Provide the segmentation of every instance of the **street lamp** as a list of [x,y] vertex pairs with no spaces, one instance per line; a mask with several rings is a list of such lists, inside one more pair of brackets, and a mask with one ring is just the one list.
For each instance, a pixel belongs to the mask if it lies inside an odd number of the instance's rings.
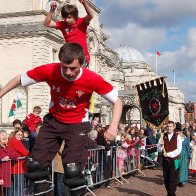
[[179,108],[179,118],[180,124],[182,120],[181,116],[182,118],[182,113],[181,115],[182,111],[182,110],[183,109]]

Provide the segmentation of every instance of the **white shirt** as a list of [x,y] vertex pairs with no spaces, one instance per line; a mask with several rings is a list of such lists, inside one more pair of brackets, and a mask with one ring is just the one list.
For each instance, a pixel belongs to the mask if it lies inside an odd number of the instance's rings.
[[[166,153],[164,146],[164,144],[163,135],[162,135],[158,143],[158,150],[159,152],[163,150],[163,156],[166,157],[173,158],[179,155],[180,155],[182,148],[182,141],[180,135],[177,136],[177,149],[173,151]],[[168,140],[170,141],[174,133],[172,132],[173,133],[168,133]]]

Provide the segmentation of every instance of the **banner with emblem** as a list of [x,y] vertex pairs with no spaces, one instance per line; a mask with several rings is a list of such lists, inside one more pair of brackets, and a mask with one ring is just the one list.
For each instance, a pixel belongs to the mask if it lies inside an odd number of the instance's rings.
[[166,84],[165,80],[166,78],[165,77],[161,77],[147,82],[136,85],[137,91],[139,96],[141,109],[142,109],[142,115],[144,120],[149,123],[156,127],[160,127],[169,114],[168,99],[168,93]]

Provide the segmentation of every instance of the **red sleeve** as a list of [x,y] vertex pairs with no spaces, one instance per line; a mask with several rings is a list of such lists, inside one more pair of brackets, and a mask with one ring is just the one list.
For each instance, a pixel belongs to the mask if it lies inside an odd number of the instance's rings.
[[94,82],[95,86],[95,87],[94,91],[99,94],[101,95],[106,94],[113,90],[113,86],[102,78],[101,76],[96,74],[95,83]]
[[62,30],[66,28],[66,25],[64,21],[56,21],[56,29],[58,29],[62,31]]
[[35,131],[36,129],[36,124],[38,123],[42,123],[42,121],[40,117],[38,117],[40,116],[36,117],[33,119],[32,120],[30,125],[29,126],[30,131]]
[[29,153],[24,146],[21,141],[20,141],[15,138],[11,138],[8,142],[8,146],[12,147],[12,148],[22,156],[29,156],[30,154]]
[[15,159],[19,157],[17,152],[13,149],[11,147],[7,147],[7,149],[8,155],[10,159]]
[[86,29],[89,24],[90,23],[87,24],[85,20],[85,17],[81,17],[83,18],[78,18],[77,23],[77,24],[81,26],[85,29]]
[[44,82],[45,80],[47,83],[48,79],[55,73],[53,73],[55,66],[58,66],[58,63],[54,64],[56,63],[51,63],[53,64],[47,64],[39,66],[29,71],[27,71],[28,78],[29,76],[30,78],[40,82]]
[[27,116],[26,117],[24,121],[24,125],[28,127],[30,127],[32,122],[32,119],[30,114]]

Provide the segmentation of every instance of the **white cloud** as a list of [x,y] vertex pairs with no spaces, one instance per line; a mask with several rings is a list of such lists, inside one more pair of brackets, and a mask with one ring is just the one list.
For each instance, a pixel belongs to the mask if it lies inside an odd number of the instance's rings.
[[111,48],[116,48],[120,46],[121,44],[125,44],[125,43],[136,49],[138,49],[143,52],[147,50],[150,47],[160,44],[164,43],[166,40],[165,31],[163,28],[153,29],[143,28],[132,23],[128,23],[124,28],[104,28],[104,30],[110,37],[108,44]]
[[183,82],[185,81],[179,81],[177,84],[182,91],[186,96],[185,95],[185,100],[186,102],[190,101],[195,102],[196,98],[196,94],[195,87],[196,82],[194,81],[189,81]]
[[172,26],[177,23],[181,21],[184,17],[191,18],[196,18],[196,11],[195,0],[187,0],[186,2],[183,0],[166,0],[162,1],[158,0],[121,0],[119,3],[119,0],[111,0],[109,1],[104,1],[102,9],[102,20],[109,26],[121,26],[131,21],[138,24],[145,26],[152,27],[152,26],[156,27],[163,26]]
[[[185,94],[185,100],[196,100],[196,94],[194,89],[196,84],[196,80],[195,76],[196,72],[196,22],[196,11],[195,0],[187,0],[186,2],[183,0],[166,0],[162,1],[158,0],[120,0],[112,0],[108,1],[102,0],[98,0],[103,2],[101,18],[105,32],[111,36],[108,42],[109,47],[114,49],[118,47],[122,44],[127,44],[144,54],[148,51],[161,50],[162,54],[158,59],[158,73],[161,75],[168,75],[168,81],[173,79],[172,71],[175,67],[176,78],[176,82]],[[155,72],[155,56],[152,56],[147,60]]]

